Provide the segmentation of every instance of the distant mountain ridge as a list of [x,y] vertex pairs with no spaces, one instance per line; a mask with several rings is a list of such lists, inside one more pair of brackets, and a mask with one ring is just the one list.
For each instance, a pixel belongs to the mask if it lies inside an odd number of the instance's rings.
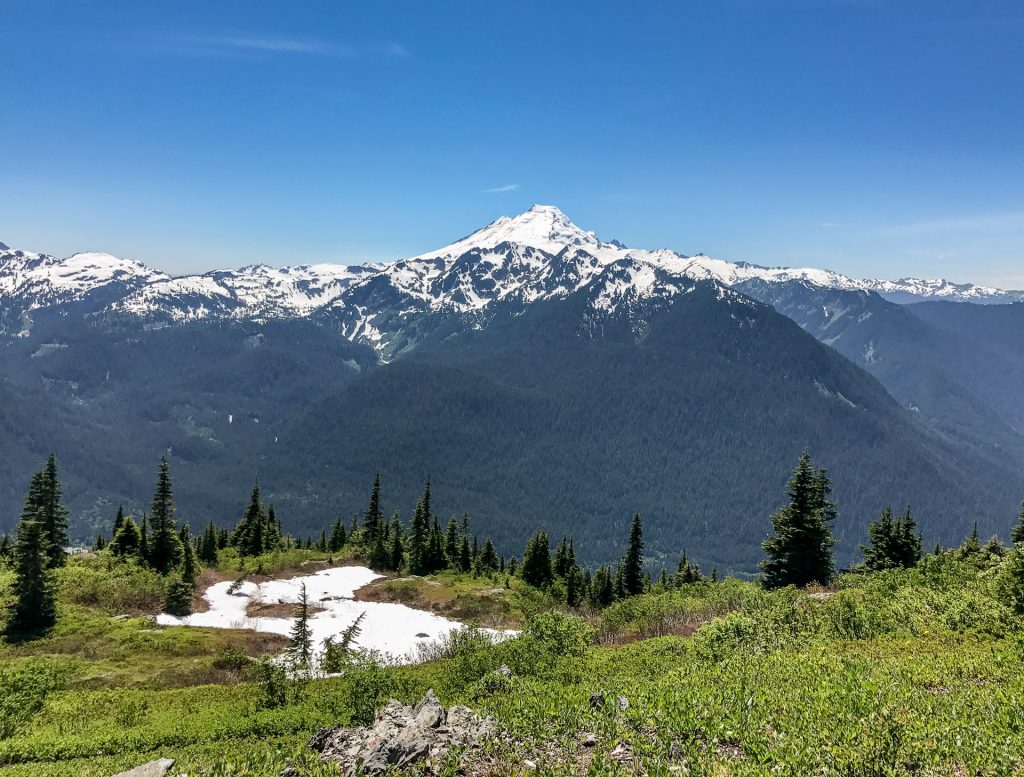
[[8,326],[39,310],[102,298],[104,304],[89,312],[173,323],[210,319],[261,321],[308,317],[337,323],[345,336],[373,347],[385,358],[416,341],[403,329],[421,324],[424,315],[458,315],[483,311],[495,301],[518,297],[524,304],[570,293],[592,281],[606,266],[619,261],[635,268],[648,264],[676,277],[716,281],[730,287],[750,282],[785,283],[794,281],[822,288],[873,292],[896,302],[938,300],[1001,303],[1024,300],[1024,292],[940,280],[904,279],[893,281],[854,278],[827,270],[808,268],[770,268],[698,255],[689,256],[666,249],[650,250],[627,248],[617,241],[606,242],[577,226],[555,206],[538,205],[514,217],[504,216],[444,248],[392,263],[349,266],[324,264],[277,268],[259,264],[174,278],[136,262],[98,253],[77,254],[66,259],[0,248],[0,309],[7,312]]

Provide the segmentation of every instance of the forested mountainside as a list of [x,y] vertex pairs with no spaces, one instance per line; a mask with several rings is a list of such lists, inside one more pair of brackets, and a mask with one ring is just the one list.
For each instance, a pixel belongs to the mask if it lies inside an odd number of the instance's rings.
[[[660,278],[648,299],[632,299],[615,268],[575,294],[531,305],[507,304],[481,329],[450,319],[409,353],[389,364],[378,364],[372,352],[310,322],[204,323],[146,331],[85,327],[67,342],[50,348],[22,338],[5,347],[4,390],[13,401],[3,403],[5,483],[20,484],[53,440],[66,474],[74,528],[83,539],[108,522],[120,501],[137,514],[144,509],[153,462],[164,451],[175,461],[180,516],[197,528],[209,519],[232,523],[242,512],[250,483],[258,478],[286,528],[298,534],[319,527],[361,502],[376,470],[383,476],[387,509],[408,512],[428,475],[436,480],[438,514],[468,512],[503,551],[512,552],[535,526],[591,538],[592,562],[611,552],[625,517],[640,510],[647,520],[651,552],[671,554],[686,546],[696,558],[738,570],[753,569],[768,516],[795,457],[807,447],[834,476],[840,560],[855,552],[867,518],[887,503],[912,505],[928,540],[952,541],[974,519],[986,533],[1002,527],[1020,495],[1017,474],[946,444],[895,402],[874,379],[770,308],[714,283]],[[4,492],[4,524],[12,524],[20,507],[20,487]]]
[[1024,304],[985,305],[951,302],[924,302],[902,306],[868,292],[821,287],[799,282],[775,283],[752,281],[737,285],[739,290],[771,305],[877,378],[902,405],[951,442],[966,446],[995,462],[1012,462],[1017,469],[1024,468],[1024,336]]
[[151,463],[165,452],[176,461],[184,517],[196,526],[209,519],[234,520],[252,480],[260,478],[289,529],[318,526],[353,504],[379,469],[388,484],[389,509],[408,510],[427,475],[443,480],[442,511],[470,511],[504,547],[518,546],[539,515],[551,515],[553,529],[580,527],[597,534],[637,509],[649,515],[651,535],[673,552],[679,545],[742,569],[763,539],[752,527],[775,507],[771,502],[794,456],[808,447],[836,476],[841,559],[863,538],[848,530],[888,503],[913,505],[927,534],[945,542],[973,521],[994,532],[1024,490],[1024,357],[1016,337],[1024,305],[945,302],[897,305],[892,297],[1003,303],[1018,293],[947,281],[863,281],[825,270],[770,268],[660,250],[630,249],[580,229],[555,207],[537,206],[514,218],[505,217],[440,250],[388,265],[314,265],[277,270],[261,264],[178,279],[106,254],[82,254],[66,259],[0,248],[0,392],[5,400],[0,408],[0,531],[12,525],[21,507],[17,484],[52,447],[65,463],[77,537],[89,538],[121,502],[139,512]]

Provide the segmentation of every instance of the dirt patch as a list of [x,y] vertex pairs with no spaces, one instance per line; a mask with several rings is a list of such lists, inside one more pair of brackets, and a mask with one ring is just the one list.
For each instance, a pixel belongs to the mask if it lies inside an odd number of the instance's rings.
[[[296,618],[299,614],[299,605],[295,603],[288,603],[280,602],[272,603],[252,602],[247,606],[246,615],[253,618],[267,617],[280,618]],[[315,603],[309,603],[307,613],[311,615],[327,609]]]
[[357,602],[395,603],[430,612],[458,621],[498,629],[516,628],[519,624],[505,588],[477,588],[461,591],[443,581],[417,577],[395,577],[391,576],[376,580],[357,590],[354,597]]

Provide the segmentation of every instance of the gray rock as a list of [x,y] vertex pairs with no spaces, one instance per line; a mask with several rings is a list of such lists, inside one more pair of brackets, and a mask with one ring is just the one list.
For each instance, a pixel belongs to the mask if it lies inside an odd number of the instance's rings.
[[114,777],[162,777],[168,773],[175,763],[174,759],[164,758],[146,763],[127,771],[116,774]]
[[447,716],[445,709],[440,703],[433,690],[434,689],[430,689],[421,701],[414,707],[413,712],[414,721],[416,725],[422,728],[436,728],[444,724]]
[[321,729],[309,740],[308,746],[321,754],[323,760],[337,764],[346,775],[353,775],[361,767],[361,774],[371,777],[382,774],[390,768],[404,768],[423,762],[427,775],[440,762],[452,747],[479,746],[483,740],[497,732],[493,720],[479,718],[467,707],[455,706],[447,711],[431,689],[416,705],[410,707],[392,699],[378,711],[372,726],[351,728]]

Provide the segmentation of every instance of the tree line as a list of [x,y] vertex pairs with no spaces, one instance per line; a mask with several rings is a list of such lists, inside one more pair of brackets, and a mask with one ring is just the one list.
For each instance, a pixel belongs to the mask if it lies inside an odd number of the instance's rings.
[[[446,570],[476,575],[516,577],[571,607],[602,608],[624,598],[719,578],[715,567],[708,578],[683,550],[677,567],[671,574],[664,566],[655,581],[646,560],[641,516],[634,513],[621,559],[616,564],[585,567],[577,563],[574,539],[563,535],[554,546],[546,531],[536,531],[528,540],[521,556],[506,560],[489,537],[482,540],[470,531],[469,515],[451,516],[444,528],[433,510],[429,478],[406,524],[395,511],[389,518],[382,510],[381,478],[376,474],[365,511],[349,524],[340,519],[314,537],[299,539],[284,531],[272,505],[264,504],[259,484],[253,484],[243,515],[230,531],[210,521],[196,538],[185,523],[177,524],[169,460],[160,458],[150,510],[138,521],[119,507],[108,538],[98,535],[93,549],[145,566],[166,577],[165,610],[180,615],[190,614],[196,579],[203,565],[216,566],[227,549],[245,559],[300,548],[362,561],[377,571],[429,576]],[[0,560],[14,564],[16,597],[7,618],[7,635],[20,638],[45,633],[57,622],[52,573],[67,561],[68,512],[64,505],[55,454],[50,455],[41,470],[32,476],[13,544],[7,536],[0,538]],[[828,585],[836,575],[831,527],[837,515],[827,470],[815,466],[806,451],[799,459],[786,487],[787,503],[770,518],[772,532],[764,542],[761,582],[766,587]],[[896,516],[889,506],[868,527],[869,544],[862,546],[864,568],[871,571],[914,566],[923,558],[923,539],[909,507]],[[976,526],[958,552],[964,559],[1003,555],[1008,551],[996,536],[982,546]],[[1010,535],[1011,543],[1024,543],[1024,504]]]

